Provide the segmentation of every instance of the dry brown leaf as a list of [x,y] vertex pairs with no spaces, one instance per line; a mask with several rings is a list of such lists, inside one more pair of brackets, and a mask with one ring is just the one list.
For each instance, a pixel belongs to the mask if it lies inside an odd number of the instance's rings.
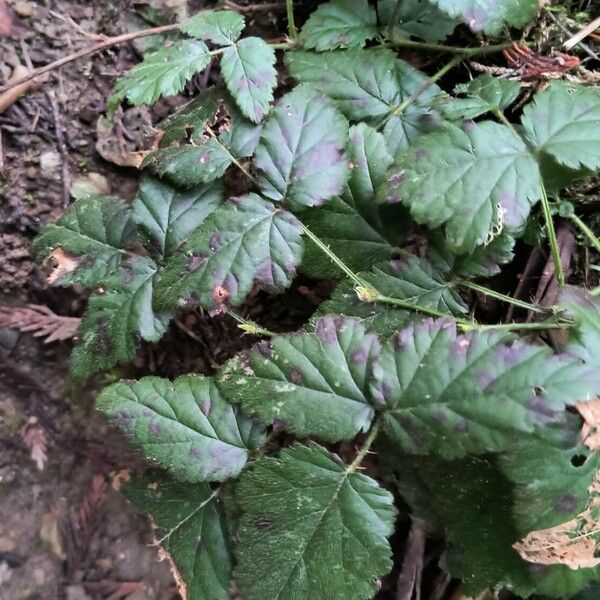
[[[0,95],[0,115],[4,112],[20,98],[32,90],[36,90],[48,80],[50,74],[46,73],[28,81],[24,82],[9,89]],[[17,65],[13,70],[11,76],[6,83],[9,84],[17,81],[30,74],[30,70],[26,67],[22,65]]]
[[60,532],[59,523],[61,516],[61,512],[58,508],[45,513],[42,517],[42,522],[40,532],[40,539],[47,544],[52,552],[61,560],[65,560],[66,556],[64,549]]
[[593,400],[576,404],[576,408],[580,413],[584,420],[581,435],[582,442],[592,450],[600,449],[600,396]]
[[591,568],[600,565],[600,472],[597,472],[593,483],[590,487],[588,504],[585,510],[572,520],[550,528],[531,532],[524,538],[512,545],[524,560],[535,564],[552,565],[560,564],[565,565],[572,569]]
[[21,437],[29,450],[31,458],[35,463],[39,471],[43,471],[47,458],[47,438],[44,430],[39,423],[37,417],[30,417],[21,430]]
[[49,273],[46,279],[47,283],[50,285],[54,284],[59,278],[75,270],[79,264],[78,259],[67,254],[62,248],[58,247],[44,260],[43,267]]
[[80,323],[80,318],[57,315],[50,309],[43,305],[29,304],[23,307],[0,306],[0,327],[16,328],[23,332],[32,333],[34,337],[43,337],[45,343],[70,339],[76,336]]

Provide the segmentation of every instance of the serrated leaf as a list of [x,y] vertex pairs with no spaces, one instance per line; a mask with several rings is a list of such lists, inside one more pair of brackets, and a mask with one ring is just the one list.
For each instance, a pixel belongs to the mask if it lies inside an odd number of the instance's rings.
[[538,166],[522,141],[504,126],[488,121],[479,123],[466,122],[462,129],[448,124],[444,131],[431,133],[416,140],[407,151],[402,154],[389,172],[386,184],[380,190],[380,200],[387,202],[402,202],[409,206],[413,219],[434,229],[443,225],[448,245],[457,254],[472,253],[475,248],[488,242],[503,231],[516,232],[523,227],[532,203],[538,199],[540,176]]
[[[300,216],[303,223],[353,270],[364,270],[374,263],[390,258],[395,248],[400,246],[410,225],[410,219],[405,208],[396,206],[379,206],[375,201],[375,191],[382,181],[392,161],[382,135],[365,124],[361,123],[350,128],[350,141],[347,152],[351,169],[349,179],[340,197],[331,199],[323,206],[303,211]],[[317,278],[338,277],[340,273],[336,266],[323,259],[323,252],[308,242],[301,270]]]
[[188,237],[221,203],[223,199],[222,186],[218,183],[207,184],[185,191],[180,191],[161,181],[151,178],[146,178],[142,182],[132,205],[132,218],[138,228],[139,234],[146,248],[153,252],[162,259],[171,255],[186,241]]
[[[303,52],[299,51],[286,53],[285,60],[292,76],[298,81],[310,84],[330,97],[341,112],[351,120],[364,121],[377,128],[388,118],[383,132],[390,151],[394,156],[399,149],[403,149],[424,130],[430,130],[433,121],[439,120],[439,115],[430,106],[432,99],[444,94],[435,83],[423,88],[429,80],[427,76],[411,67],[408,63],[396,58],[388,49],[333,51],[325,53]],[[392,115],[402,102],[419,89],[423,89],[418,98],[401,114]]]
[[143,61],[127,74],[119,79],[112,96],[109,100],[109,107],[114,107],[125,97],[134,105],[147,104],[153,104],[162,96],[171,96],[180,92],[184,87],[187,81],[196,73],[203,70],[210,63],[211,56],[207,47],[203,42],[196,40],[183,40],[162,48],[158,51],[146,56]]
[[539,9],[538,0],[432,0],[441,10],[453,17],[461,18],[474,32],[483,32],[489,35],[499,35],[505,25],[521,28],[533,20]]
[[251,470],[243,475],[236,491],[243,513],[239,529],[238,560],[235,577],[246,600],[280,599],[311,600],[326,598],[333,600],[360,600],[371,597],[377,591],[377,580],[392,568],[391,551],[387,538],[392,533],[395,517],[392,495],[367,476],[349,471],[337,457],[318,445],[304,446],[297,444],[281,451],[277,457],[262,458]]
[[299,436],[315,436],[329,442],[352,438],[360,432],[368,429],[374,414],[367,397],[369,381],[372,376],[372,358],[379,350],[380,345],[375,335],[367,333],[357,320],[326,315],[315,324],[314,332],[276,336],[268,342],[260,342],[250,354],[243,370],[238,370],[238,362],[234,360],[219,377],[219,385],[229,399],[240,403],[246,412],[257,412],[262,420],[270,423],[275,421],[281,426]]
[[375,11],[369,4],[367,0],[333,0],[321,5],[311,15],[303,27],[299,38],[306,49],[314,49],[319,52],[339,48],[363,47],[366,41],[373,38],[378,34],[377,19]]
[[143,167],[149,167],[156,173],[177,185],[188,187],[210,182],[222,176],[232,162],[232,156],[224,146],[215,138],[211,138],[198,145],[184,145],[161,148],[147,155],[142,164]]
[[169,556],[178,575],[177,580],[182,596],[199,600],[224,600],[229,597],[229,592],[232,562],[226,520],[217,498],[218,490],[213,491],[208,484],[191,485],[174,481],[162,473],[155,472],[136,477],[124,484],[123,491],[128,500],[134,504],[139,511],[150,515],[154,529],[154,535]]
[[[443,40],[453,32],[459,21],[455,18],[451,18],[428,0],[402,0],[393,33],[395,37],[408,38],[415,36],[419,37],[426,41],[436,42]],[[379,0],[378,5],[378,10],[380,21],[383,26],[383,33],[388,35],[390,22],[398,0]]]
[[202,141],[206,125],[211,122],[224,98],[224,90],[216,86],[200,90],[199,95],[185,105],[179,110],[170,115],[158,124],[157,128],[164,132],[160,140],[161,146],[169,145],[173,142],[186,138],[191,129],[191,139],[195,142]]
[[243,116],[233,102],[227,102],[227,108],[230,119],[229,128],[225,130],[219,135],[219,139],[224,146],[228,148],[229,152],[236,158],[248,158],[253,155],[259,142],[263,125],[254,123]]
[[156,342],[161,338],[165,331],[172,315],[169,311],[155,312],[152,306],[153,291],[157,267],[153,261],[146,257],[132,256],[121,262],[119,269],[103,280],[103,286],[90,296],[87,309],[78,332],[78,341],[71,355],[71,371],[76,378],[87,377],[96,372],[110,368],[119,363],[125,363],[134,358],[140,338],[147,341]]
[[264,195],[293,209],[319,205],[329,198],[339,195],[350,171],[343,151],[348,135],[348,123],[323,95],[308,87],[300,86],[283,96],[278,102],[265,124],[254,157],[254,165],[259,172],[258,184]]
[[509,448],[523,435],[550,443],[559,444],[567,406],[591,399],[600,390],[600,375],[578,359],[565,354],[554,355],[548,347],[528,344],[511,336],[492,331],[457,335],[455,325],[451,320],[441,319],[434,321],[428,319],[404,329],[383,345],[376,380],[371,390],[372,397],[384,407],[384,429],[391,439],[407,452],[420,454],[434,453],[446,458],[460,457],[470,453],[498,452]]
[[129,209],[123,201],[112,196],[90,196],[76,201],[69,208],[67,212],[56,221],[45,226],[33,243],[33,252],[39,262],[57,251],[69,264],[62,271],[60,264],[51,277],[51,283],[58,285],[70,285],[78,283],[86,287],[92,287],[100,283],[114,271],[126,255],[124,249],[130,240],[134,231]]
[[590,365],[600,367],[600,301],[582,288],[567,286],[562,289],[559,299],[559,306],[567,311],[567,313],[575,319],[577,326],[569,329],[565,351],[580,358]]
[[269,202],[253,193],[226,201],[190,235],[187,242],[176,255],[169,260],[158,284],[155,297],[157,307],[172,307],[197,302],[209,311],[220,312],[230,305],[234,306],[242,303],[256,282],[264,289],[272,291],[283,291],[291,282],[302,256],[303,248],[300,225],[290,213],[276,208]]
[[225,49],[221,59],[221,69],[223,77],[229,91],[244,115],[252,121],[256,123],[260,122],[267,113],[273,100],[273,91],[277,83],[277,72],[274,66],[276,61],[275,52],[263,39],[255,37],[248,37],[239,41],[234,45]]
[[600,93],[597,88],[559,82],[553,82],[547,89],[536,95],[534,101],[525,108],[522,121],[527,137],[539,151],[550,154],[560,164],[573,169],[579,169],[583,167],[594,170],[600,168],[600,129],[598,125],[600,118]]
[[231,10],[206,10],[200,12],[184,21],[181,25],[180,30],[191,36],[223,46],[235,43],[241,34],[245,26],[245,21],[243,15]]
[[122,428],[143,451],[147,458],[154,460],[167,469],[179,480],[191,482],[223,481],[237,476],[246,464],[249,451],[261,445],[264,441],[263,429],[239,413],[238,409],[224,400],[212,379],[196,375],[183,375],[172,381],[156,377],[145,377],[136,381],[123,380],[104,389],[95,402],[97,409]]

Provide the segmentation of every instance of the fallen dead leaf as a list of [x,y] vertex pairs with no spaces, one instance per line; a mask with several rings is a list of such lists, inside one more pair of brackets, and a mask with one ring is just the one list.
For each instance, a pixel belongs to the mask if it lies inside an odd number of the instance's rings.
[[589,449],[594,450],[600,449],[600,396],[593,400],[576,404],[576,408],[580,413],[584,420],[581,435],[581,440]]
[[40,539],[47,544],[52,552],[61,560],[65,560],[66,556],[63,546],[61,533],[60,532],[59,521],[61,517],[60,512],[57,508],[46,513],[42,517],[42,523],[40,531]]
[[36,465],[39,471],[43,471],[47,458],[47,439],[44,430],[39,423],[36,417],[30,417],[27,422],[23,427],[21,431],[21,436],[30,453],[30,456]]
[[[49,77],[49,73],[45,73],[35,78],[13,87],[0,95],[0,114],[4,113],[12,105],[23,96],[27,94],[29,91],[37,89],[47,81]],[[31,73],[29,69],[22,65],[18,65],[14,68],[10,77],[6,83],[10,84],[17,81]],[[2,14],[1,9],[2,5],[0,0],[0,29],[1,27]]]
[[572,569],[591,568],[598,566],[600,562],[600,472],[597,472],[594,481],[588,490],[589,494],[588,506],[577,517],[559,525],[547,529],[530,532],[526,537],[512,545],[524,560],[535,564],[550,565],[562,564]]
[[78,259],[67,254],[62,248],[58,247],[46,258],[43,264],[43,268],[49,273],[46,280],[49,285],[53,285],[56,281],[65,275],[70,273],[76,269],[79,263]]

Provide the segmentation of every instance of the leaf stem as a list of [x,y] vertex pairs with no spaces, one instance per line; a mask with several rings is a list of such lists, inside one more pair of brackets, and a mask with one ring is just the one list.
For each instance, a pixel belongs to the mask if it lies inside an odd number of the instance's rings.
[[404,0],[396,0],[396,4],[395,4],[388,28],[388,38],[391,40],[394,36],[394,30],[399,17],[400,11]]
[[370,449],[378,434],[380,425],[380,414],[375,419],[362,446],[351,464],[347,466],[345,473],[348,474],[352,473],[358,469],[365,457],[369,452]]
[[573,213],[569,215],[569,219],[576,225],[587,238],[590,243],[600,253],[600,241],[590,228],[575,214]]
[[481,332],[494,330],[503,331],[513,331],[526,330],[541,331],[551,329],[567,329],[576,326],[576,323],[571,321],[543,321],[539,322],[510,323],[494,324],[474,324],[471,326],[466,325],[460,327],[464,332],[473,331]]
[[501,301],[524,309],[539,314],[545,314],[549,311],[540,306],[526,302],[472,282],[462,279],[457,279],[456,283],[461,286],[483,294]]
[[492,112],[498,119],[498,120],[508,128],[514,136],[516,136],[520,141],[522,138],[516,130],[513,125],[499,108],[493,108]]
[[298,37],[298,33],[295,24],[294,11],[293,0],[286,0],[286,11],[287,15],[288,31],[290,39],[295,42]]
[[392,46],[410,48],[424,51],[443,52],[457,54],[467,57],[496,53],[501,51],[511,46],[512,42],[495,45],[490,45],[478,47],[466,47],[447,46],[440,44],[429,43],[423,42],[419,42],[403,38],[397,38],[392,35],[389,42]]
[[540,177],[541,203],[546,225],[551,253],[555,269],[555,275],[559,286],[563,286],[565,283],[565,278],[560,255],[560,249],[559,249],[550,206],[545,186],[543,181]]
[[253,175],[244,167],[230,151],[228,147],[223,144],[213,130],[207,124],[206,130],[211,138],[213,138],[218,145],[226,152],[232,161],[235,166],[248,178],[250,182],[256,185],[257,181]]
[[274,337],[276,334],[265,328],[264,328],[255,322],[242,316],[235,312],[229,309],[228,313],[232,318],[238,322],[238,328],[249,334],[270,337]]
[[424,314],[428,316],[439,318],[450,318],[456,321],[458,324],[468,326],[477,326],[477,324],[469,320],[456,317],[449,313],[445,313],[429,307],[417,305],[409,301],[395,298],[381,294],[377,292],[373,301],[378,302]]

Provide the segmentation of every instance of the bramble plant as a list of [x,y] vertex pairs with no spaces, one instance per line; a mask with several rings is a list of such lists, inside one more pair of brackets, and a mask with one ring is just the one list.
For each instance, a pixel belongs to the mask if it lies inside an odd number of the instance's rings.
[[[500,51],[508,42],[457,48],[442,43],[460,23],[487,38],[530,23],[538,11],[538,0],[379,0],[334,0],[320,5],[297,33],[292,0],[287,0],[288,39],[273,45],[257,37],[244,37],[244,16],[231,10],[202,11],[181,24],[179,35],[119,80],[108,106],[150,104],[181,91],[193,75],[218,62],[224,85],[208,88],[159,125],[159,143],[143,160],[147,175],[132,204],[108,195],[78,199],[60,219],[44,228],[34,244],[37,257],[54,265],[49,282],[93,289],[72,357],[72,374],[80,379],[133,359],[140,340],[158,342],[177,312],[201,307],[213,315],[241,305],[255,287],[275,294],[288,288],[297,273],[340,280],[332,296],[301,331],[277,335],[242,317],[241,328],[263,339],[209,376],[188,374],[171,381],[154,376],[114,383],[100,393],[96,406],[162,469],[128,481],[124,492],[153,518],[157,537],[171,557],[189,599],[226,599],[234,581],[245,600],[371,599],[393,566],[390,544],[400,499],[429,533],[446,538],[443,568],[463,581],[465,594],[507,588],[519,595],[571,596],[600,577],[600,487],[596,397],[600,392],[600,302],[589,292],[566,283],[553,223],[561,188],[600,169],[600,89],[560,79],[533,94],[517,124],[504,115],[520,96],[520,82],[484,74],[447,93],[435,83],[466,58]],[[513,258],[513,246],[539,212],[561,290],[556,306],[533,305],[489,289],[472,280],[497,274]],[[470,290],[530,311],[534,320],[495,325],[475,322],[463,297]],[[396,56],[395,47],[454,54],[432,78]],[[223,181],[237,168],[245,179],[246,193],[226,198]],[[293,82],[282,84],[276,101],[278,51]],[[427,243],[423,252],[409,252],[407,241],[416,230]],[[347,464],[336,453],[342,440],[358,448]],[[600,245],[587,226],[573,214],[592,244]],[[563,332],[546,344],[550,330]]]

